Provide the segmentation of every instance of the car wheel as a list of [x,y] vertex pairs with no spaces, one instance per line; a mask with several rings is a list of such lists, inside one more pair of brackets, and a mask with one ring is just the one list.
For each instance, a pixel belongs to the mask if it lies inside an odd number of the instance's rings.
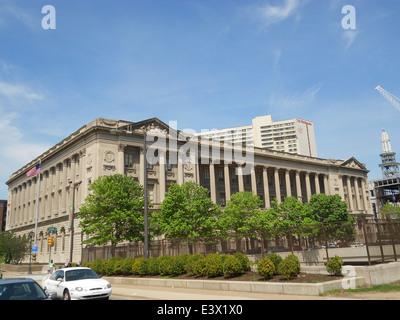
[[63,300],[71,300],[71,298],[68,290],[65,290],[63,294]]

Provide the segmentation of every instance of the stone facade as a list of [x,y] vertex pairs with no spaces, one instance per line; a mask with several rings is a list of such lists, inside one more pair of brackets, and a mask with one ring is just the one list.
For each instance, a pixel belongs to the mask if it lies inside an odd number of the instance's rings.
[[[78,226],[79,221],[74,219],[73,238],[71,242],[70,209],[74,203],[75,216],[87,195],[90,183],[100,176],[119,173],[133,176],[139,183],[143,184],[146,164],[148,179],[148,193],[156,210],[164,198],[170,184],[193,181],[209,189],[211,200],[224,206],[233,193],[244,190],[252,191],[264,201],[264,207],[269,208],[272,200],[276,198],[281,201],[288,196],[293,196],[304,202],[308,201],[311,195],[316,193],[339,194],[348,204],[349,212],[354,215],[371,215],[372,211],[369,195],[367,176],[368,171],[362,163],[351,157],[345,160],[322,159],[258,148],[244,149],[240,146],[226,144],[209,140],[198,140],[195,136],[174,130],[156,118],[135,123],[101,118],[98,118],[81,128],[13,174],[7,182],[9,188],[8,195],[6,230],[11,230],[19,234],[27,234],[35,228],[37,200],[39,201],[37,221],[37,239],[38,251],[35,258],[37,262],[46,263],[49,259],[49,250],[46,231],[50,227],[56,227],[55,245],[51,250],[51,258],[57,263],[61,263],[70,257],[72,246],[73,250],[72,258],[74,262],[81,260],[81,243],[84,237]],[[26,172],[40,162],[41,161],[40,189],[37,195],[39,176],[27,177]],[[146,130],[148,152],[144,153],[144,130]]]

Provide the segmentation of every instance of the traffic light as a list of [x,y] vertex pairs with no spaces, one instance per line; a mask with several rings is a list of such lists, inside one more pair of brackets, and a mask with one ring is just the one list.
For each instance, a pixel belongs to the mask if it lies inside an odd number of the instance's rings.
[[48,246],[52,246],[50,247],[54,246],[54,241],[55,241],[54,237],[49,237],[48,240]]

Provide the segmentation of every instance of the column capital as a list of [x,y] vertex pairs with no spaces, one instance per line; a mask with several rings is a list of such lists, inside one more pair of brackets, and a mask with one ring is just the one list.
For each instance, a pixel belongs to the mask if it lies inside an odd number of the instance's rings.
[[120,152],[124,152],[127,146],[127,144],[119,144],[118,147],[118,151]]

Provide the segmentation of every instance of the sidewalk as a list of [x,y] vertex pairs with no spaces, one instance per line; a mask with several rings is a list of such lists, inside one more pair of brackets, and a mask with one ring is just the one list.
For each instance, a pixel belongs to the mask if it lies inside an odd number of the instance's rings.
[[[178,288],[154,287],[136,285],[112,284],[112,298],[116,299],[120,298],[128,298],[136,300],[202,300],[206,301],[217,300],[295,300],[400,300],[400,292],[396,292],[380,293],[376,292],[358,293],[346,293],[338,295],[320,296],[291,295],[279,294],[257,293],[235,292],[213,290]],[[34,279],[41,285],[44,280],[48,277],[48,273],[34,272],[30,275],[25,272],[19,272],[3,271],[3,279],[17,277],[25,277]]]

